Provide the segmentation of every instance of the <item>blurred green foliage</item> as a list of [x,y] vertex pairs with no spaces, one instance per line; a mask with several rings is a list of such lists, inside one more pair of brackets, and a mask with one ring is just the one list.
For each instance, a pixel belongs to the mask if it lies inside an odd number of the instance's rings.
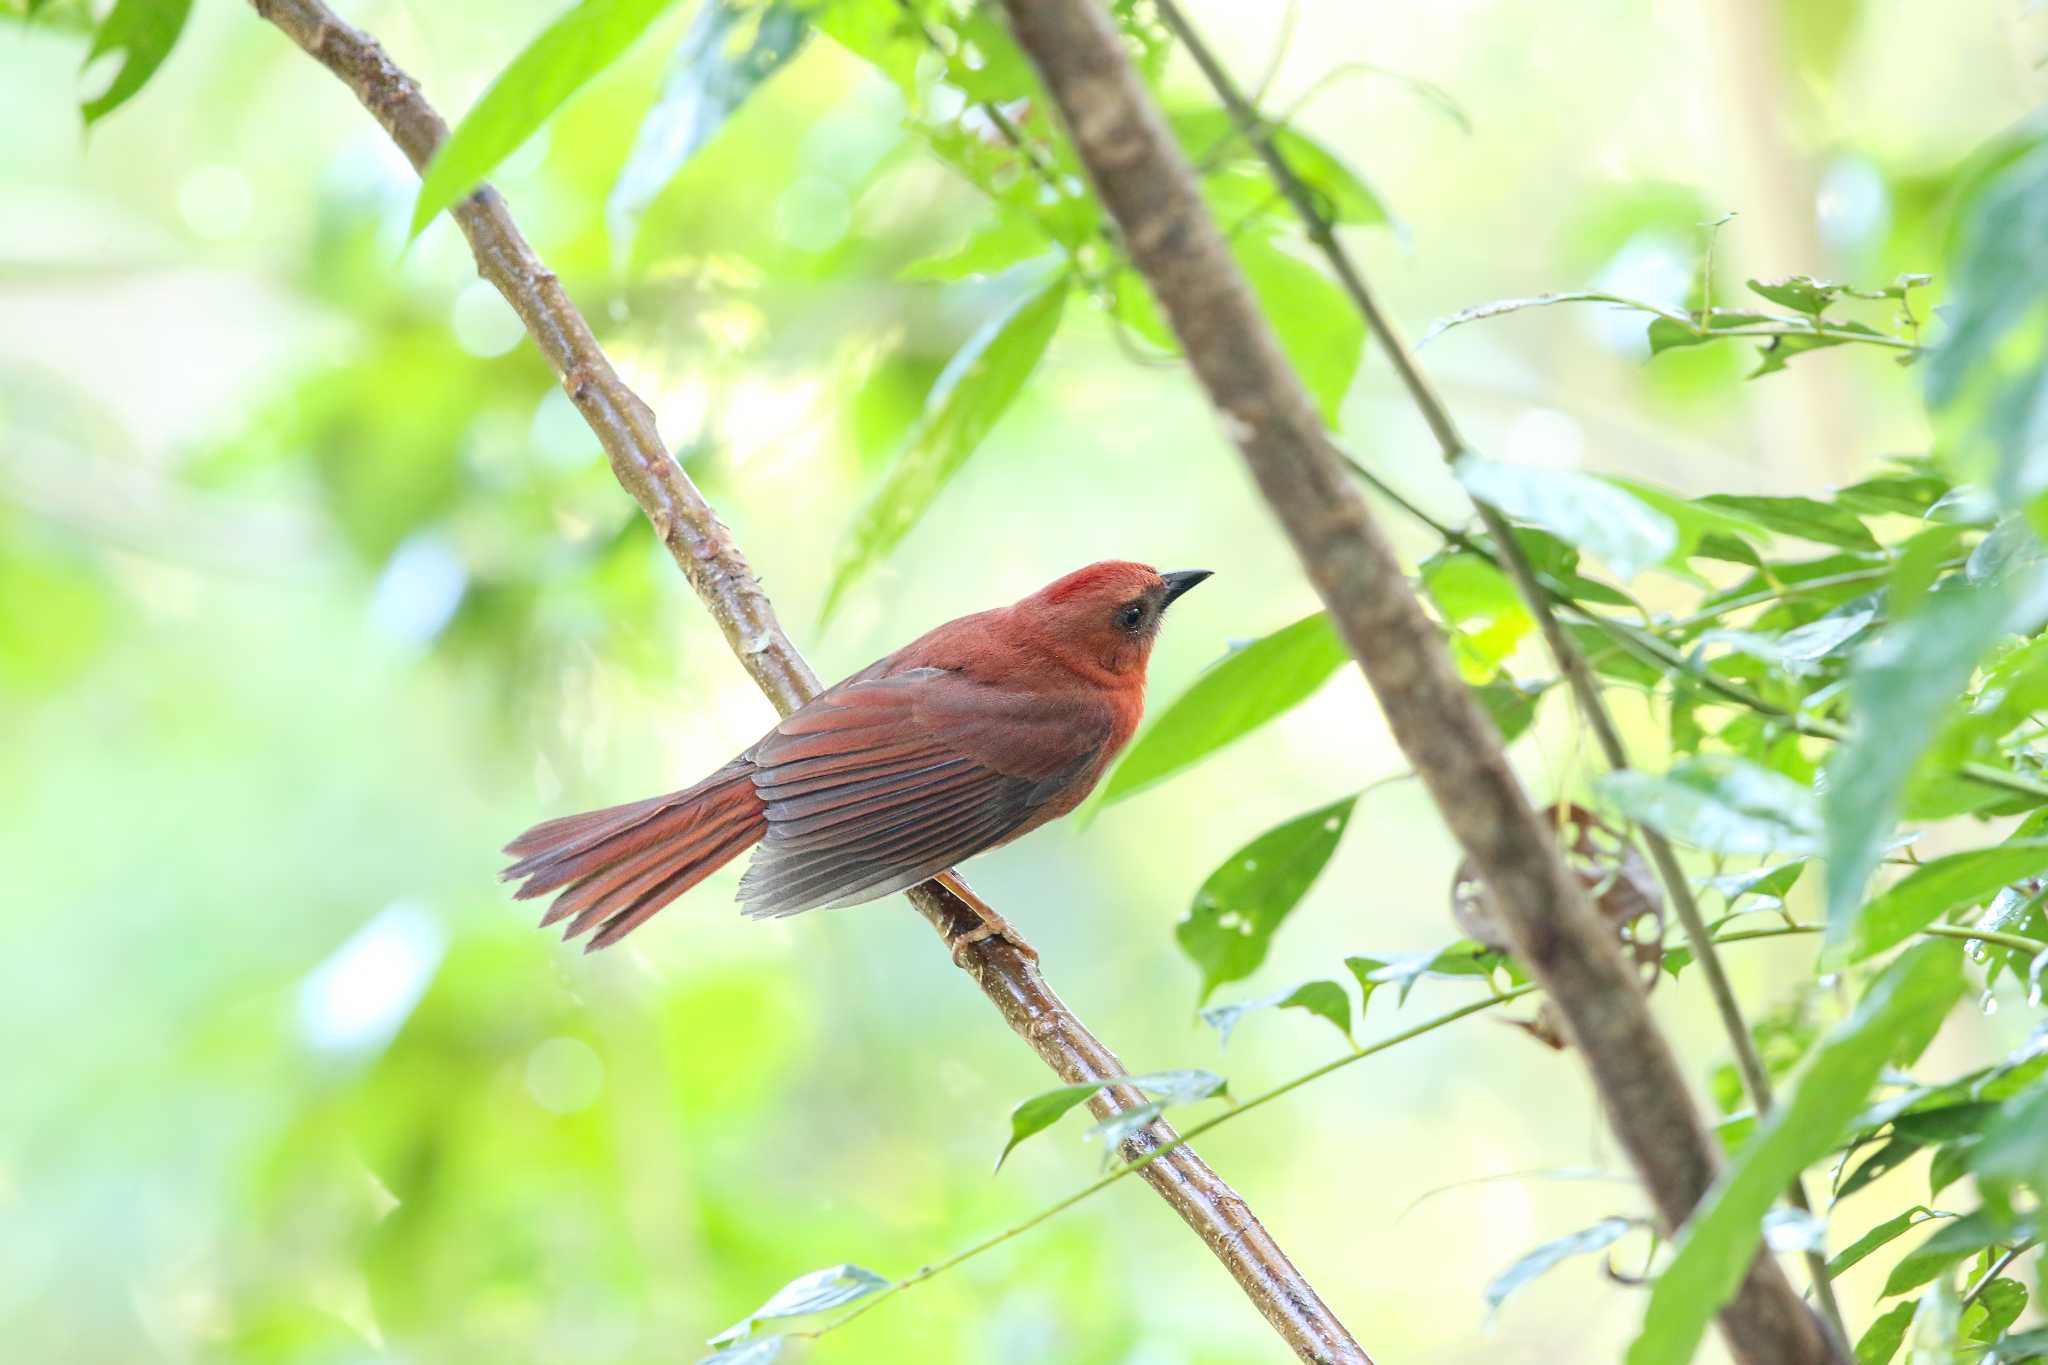
[[[1174,345],[995,10],[946,0],[373,7],[358,16],[460,121],[423,189],[324,73],[235,7],[12,2],[0,93],[0,855],[10,870],[5,1027],[29,1124],[0,1137],[0,1318],[24,1359],[687,1361],[728,1322],[742,1355],[1065,1196],[1096,1169],[1055,1092],[910,918],[881,907],[769,928],[719,914],[721,880],[612,955],[565,957],[496,894],[492,848],[536,815],[674,785],[753,739],[768,717],[439,210],[484,176],[496,181],[796,623],[837,608],[817,655],[845,672],[918,630],[1109,554],[1221,568],[1218,595],[1168,632],[1152,723],[1111,779],[1098,823],[988,859],[985,886],[1043,942],[1056,979],[1213,1156],[1374,1351],[1399,1360],[1619,1359],[1643,1313],[1573,1258],[1636,1256],[1659,1281],[1635,1359],[1680,1359],[1757,1242],[1832,1248],[1861,1361],[2038,1358],[2044,1082],[2040,604],[2047,193],[2036,84],[1987,3],[1922,17],[1852,3],[1756,5],[1773,69],[1709,64],[1662,7],[1516,5],[1451,28],[1311,4],[1295,19],[1203,6],[1293,166],[1408,319],[1468,323],[1424,352],[1486,454],[1461,480],[1502,507],[1619,708],[1644,770],[1601,780],[1534,627],[1483,538],[1399,522],[1422,585],[1532,790],[1656,826],[1686,847],[1786,1107],[1749,1114],[1679,941],[1663,944],[1658,1009],[1718,1103],[1733,1174],[1675,1251],[1649,1239],[1634,1190],[1570,1180],[1597,1119],[1568,1053],[1446,1023],[1525,998],[1520,967],[1449,921],[1456,862],[1412,782],[1336,801],[1400,770],[1329,629],[1173,362]],[[1104,1194],[808,1347],[821,1359],[1222,1363],[1267,1356],[1273,1341],[1164,1211],[1113,1181]],[[1467,517],[1284,199],[1140,0],[1111,6],[1261,300],[1334,431],[1436,522]],[[1558,1183],[1494,1183],[1456,1213],[1398,1217],[1416,1190],[1535,1168]],[[1823,1229],[1765,1211],[1791,1169],[1829,1174]],[[1777,205],[1736,203],[1724,164],[1778,158]],[[1432,86],[1369,78],[1412,63],[1473,116],[1438,120]],[[1689,134],[1671,125],[1678,88],[1706,101]],[[1239,1028],[1228,1110],[1214,1051]],[[1544,1013],[1503,1017],[1555,1045]]]

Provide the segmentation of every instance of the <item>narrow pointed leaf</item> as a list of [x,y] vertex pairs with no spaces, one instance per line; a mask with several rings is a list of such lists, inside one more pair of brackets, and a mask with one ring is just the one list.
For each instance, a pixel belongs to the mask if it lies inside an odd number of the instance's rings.
[[1046,351],[1059,326],[1068,285],[1065,275],[1041,278],[1004,311],[988,321],[950,360],[935,382],[904,449],[873,496],[860,511],[836,567],[821,615],[828,617],[850,586],[902,540],[1005,414]]
[[1637,1225],[1638,1220],[1613,1215],[1590,1227],[1546,1243],[1528,1252],[1487,1284],[1484,1295],[1489,1310],[1496,1310],[1515,1292],[1570,1257],[1598,1252],[1612,1245]]
[[804,5],[780,0],[763,8],[740,0],[709,0],[698,13],[664,76],[661,91],[642,123],[631,152],[608,197],[605,210],[614,242],[623,247],[629,242],[637,220],[698,149],[702,148],[758,86],[782,68],[801,48],[811,30]]
[[1886,1063],[1896,1055],[1901,1033],[1917,1034],[1919,1021],[1942,1018],[1962,991],[1961,950],[1953,942],[1929,942],[1907,951],[1870,985],[1852,1015],[1820,1041],[1790,1091],[1712,1185],[1680,1235],[1675,1256],[1654,1287],[1641,1332],[1627,1351],[1627,1365],[1682,1365],[1692,1357],[1714,1313],[1732,1295],[1761,1244],[1764,1217],[1795,1175],[1830,1149],[1861,1108]]
[[1957,853],[1927,862],[1868,902],[1853,909],[1846,923],[1830,923],[1830,944],[1823,956],[1823,966],[1839,968],[1886,950],[1957,909],[1990,900],[2005,887],[2048,870],[2048,840],[2027,840]]
[[720,1345],[741,1340],[760,1322],[813,1314],[848,1304],[888,1286],[889,1281],[869,1270],[852,1264],[843,1264],[811,1272],[786,1284],[750,1315],[712,1339],[712,1344]]
[[1104,804],[1119,800],[1167,778],[1305,701],[1350,658],[1326,614],[1320,612],[1233,651],[1202,675],[1140,735],[1105,783]]
[[475,189],[503,160],[528,140],[577,90],[620,58],[676,0],[580,0],[533,39],[496,78],[425,169],[412,216],[410,234],[415,237],[435,216]]
[[88,66],[111,54],[119,53],[119,64],[105,90],[82,104],[82,113],[88,127],[115,110],[140,91],[168,57],[188,19],[192,0],[118,0],[95,29],[86,60]]

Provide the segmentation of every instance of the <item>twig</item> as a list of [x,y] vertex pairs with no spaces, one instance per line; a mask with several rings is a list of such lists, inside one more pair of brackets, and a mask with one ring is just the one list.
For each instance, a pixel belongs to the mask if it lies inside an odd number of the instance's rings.
[[2017,1259],[2038,1244],[2037,1239],[2027,1238],[2004,1251],[1999,1258],[1992,1263],[1966,1292],[1959,1303],[1959,1310],[1967,1310],[2000,1275]]
[[835,1330],[891,1297],[997,1247],[1086,1200],[1127,1176],[1142,1171],[1147,1165],[1194,1138],[1349,1065],[1477,1013],[1513,1001],[1538,989],[1535,985],[1524,985],[1446,1012],[1297,1075],[1188,1128],[1179,1138],[1133,1162],[1125,1163],[1086,1186],[993,1235],[889,1285],[837,1319],[810,1330],[788,1334],[815,1338]]
[[[1278,147],[1224,69],[1171,0],[1160,0],[1160,11],[1239,126],[1245,130],[1394,367],[1436,439],[1445,463],[1453,463],[1470,449],[1446,405],[1369,288],[1366,281]],[[1537,623],[1572,692],[1610,770],[1628,771],[1629,757],[1591,667],[1560,624],[1549,592],[1503,514],[1486,502],[1474,502],[1500,560]],[[1691,885],[1671,844],[1659,830],[1643,825],[1640,836],[1694,952],[1735,1057],[1746,1092],[1759,1115],[1770,1112],[1773,1090],[1735,991],[1713,943]],[[1840,1351],[1849,1339],[1822,1252],[1813,1248],[1804,1253],[1814,1291]],[[1810,1214],[1813,1208],[1800,1177],[1795,1177],[1786,1196],[1795,1207]]]
[[[452,214],[472,247],[480,273],[507,298],[603,446],[618,480],[640,505],[747,671],[778,709],[787,714],[819,690],[818,678],[792,644],[729,532],[660,439],[652,411],[618,376],[579,311],[521,234],[500,195],[487,185],[459,202]],[[1276,1330],[1307,1360],[1356,1362],[1366,1357],[1237,1193],[1186,1145],[1161,1121],[1134,1136],[1125,1146],[1132,1158],[1161,1153],[1143,1168],[1146,1180],[1202,1238]],[[425,166],[446,136],[446,126],[410,76],[392,62],[373,38],[343,22],[320,0],[251,0],[254,8],[353,91],[417,169]],[[955,958],[1009,1024],[1065,1082],[1076,1083],[1128,1074],[1121,1061],[1067,1008],[1030,960],[1003,938],[987,938],[963,950]],[[933,882],[910,891],[911,902],[949,941],[979,923],[971,910]],[[1142,1102],[1129,1088],[1117,1087],[1089,1101],[1102,1118]]]
[[[1635,977],[1510,770],[1497,732],[1456,673],[1449,651],[1404,576],[1398,557],[1327,439],[1300,378],[1292,369],[1210,215],[1193,174],[1128,58],[1112,20],[1094,0],[1004,0],[1014,31],[1062,113],[1080,155],[1221,420],[1378,698],[1391,730],[1479,875],[1518,957],[1549,992],[1592,1074],[1614,1126],[1668,1230],[1683,1223],[1712,1181],[1720,1156]],[[1825,1332],[1771,1257],[1760,1253],[1720,1318],[1739,1360],[1794,1365],[1837,1358]]]

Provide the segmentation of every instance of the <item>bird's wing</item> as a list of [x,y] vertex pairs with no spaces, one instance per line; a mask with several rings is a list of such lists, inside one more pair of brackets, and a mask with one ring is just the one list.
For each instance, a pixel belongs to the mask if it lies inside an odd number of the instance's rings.
[[858,903],[910,887],[1012,836],[1095,760],[1108,736],[1108,721],[1059,702],[991,688],[944,669],[917,668],[884,677],[858,676],[822,695],[790,717],[751,751],[756,790],[767,807],[768,831],[740,885],[740,901],[749,916],[784,916],[815,908]]

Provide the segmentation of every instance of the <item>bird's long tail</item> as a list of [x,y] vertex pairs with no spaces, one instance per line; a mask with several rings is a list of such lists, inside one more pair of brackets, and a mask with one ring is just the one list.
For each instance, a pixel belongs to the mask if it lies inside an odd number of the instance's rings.
[[505,851],[517,860],[500,875],[507,881],[524,881],[514,895],[525,900],[562,889],[541,921],[543,927],[566,919],[565,940],[599,926],[585,951],[607,947],[762,838],[767,829],[766,812],[750,778],[751,763],[737,759],[695,787],[629,804],[556,819],[535,826],[508,844]]

